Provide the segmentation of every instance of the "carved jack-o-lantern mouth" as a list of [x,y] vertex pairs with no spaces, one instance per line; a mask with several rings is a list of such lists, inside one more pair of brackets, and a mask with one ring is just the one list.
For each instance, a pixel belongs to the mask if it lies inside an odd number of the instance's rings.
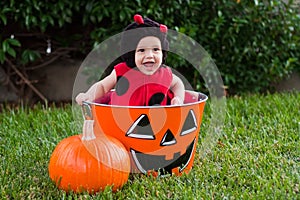
[[133,149],[130,150],[131,152],[132,157],[137,167],[142,173],[146,173],[150,170],[158,171],[160,175],[167,174],[167,173],[171,174],[173,169],[178,167],[179,168],[179,172],[182,172],[189,163],[193,154],[196,139],[194,139],[191,144],[187,147],[186,152],[182,155],[180,157],[180,152],[174,154],[174,158],[170,160],[166,160],[164,155],[160,156],[158,155],[144,154],[146,153],[139,152]]

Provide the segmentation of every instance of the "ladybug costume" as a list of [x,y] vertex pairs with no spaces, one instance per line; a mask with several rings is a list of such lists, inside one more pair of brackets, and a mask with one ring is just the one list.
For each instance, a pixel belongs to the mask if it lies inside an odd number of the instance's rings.
[[[168,67],[164,65],[167,56],[167,52],[169,49],[169,43],[167,39],[167,26],[158,23],[148,18],[143,19],[141,15],[135,15],[134,20],[135,22],[127,26],[122,34],[121,43],[121,49],[123,62],[118,64],[114,67],[117,77],[117,81],[115,91],[110,94],[110,100],[109,104],[117,105],[136,106],[169,105],[174,95],[173,94],[170,89],[173,75],[172,74],[172,70]],[[143,38],[148,36],[153,36],[158,38],[161,42],[163,58],[161,67],[152,75],[148,75],[144,74],[137,69],[135,62],[135,52],[138,42]]]
[[172,98],[173,98],[173,94],[170,90],[170,86],[172,81],[172,71],[169,67],[163,66],[158,69],[153,75],[148,75],[144,74],[138,70],[128,67],[126,63],[122,62],[114,67],[117,75],[117,82],[115,90],[111,95],[111,100],[110,104],[117,105],[143,106],[164,105],[169,105]]

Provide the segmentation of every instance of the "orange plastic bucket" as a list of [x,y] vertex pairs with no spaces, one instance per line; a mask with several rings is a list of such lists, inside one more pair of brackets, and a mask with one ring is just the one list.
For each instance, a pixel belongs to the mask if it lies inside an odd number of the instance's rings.
[[112,136],[121,141],[128,151],[131,158],[131,171],[139,173],[168,174],[174,173],[178,175],[189,172],[192,168],[203,114],[205,103],[208,97],[201,93],[187,90],[184,104],[180,106],[124,106],[108,105],[100,102],[84,102],[84,114],[86,118],[93,118],[95,122],[96,137],[101,137],[102,133]]

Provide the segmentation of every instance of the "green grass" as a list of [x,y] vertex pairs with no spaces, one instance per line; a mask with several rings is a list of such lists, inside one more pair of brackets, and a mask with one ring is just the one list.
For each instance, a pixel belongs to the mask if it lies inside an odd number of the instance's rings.
[[[252,95],[227,99],[226,119],[222,136],[216,141],[213,149],[203,158],[196,156],[193,170],[189,174],[179,177],[155,178],[143,175],[131,175],[129,180],[122,189],[114,193],[108,188],[103,192],[94,195],[82,194],[69,194],[57,189],[48,176],[48,162],[54,148],[62,139],[76,133],[72,127],[73,120],[70,105],[62,108],[36,106],[33,110],[21,107],[17,110],[2,106],[0,116],[0,199],[202,199],[300,199],[300,174],[300,93],[289,93],[262,96]],[[199,148],[209,126],[210,106],[208,102],[202,124]]]

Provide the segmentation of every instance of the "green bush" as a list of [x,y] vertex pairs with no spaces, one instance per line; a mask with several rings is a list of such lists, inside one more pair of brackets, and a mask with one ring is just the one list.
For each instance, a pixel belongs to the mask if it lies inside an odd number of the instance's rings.
[[[194,0],[186,1],[179,0],[173,1],[161,1],[157,0],[147,1],[136,0],[132,1],[95,1],[67,0],[49,1],[25,0],[20,3],[13,1],[0,1],[0,23],[1,27],[0,44],[0,63],[5,72],[11,76],[10,80],[17,82],[16,77],[8,72],[12,70],[7,65],[7,62],[14,64],[25,74],[36,67],[64,56],[79,57],[83,58],[92,48],[107,38],[121,31],[128,23],[132,22],[132,16],[137,12],[167,25],[171,29],[176,30],[189,36],[198,42],[210,53],[221,73],[224,83],[228,88],[230,94],[249,92],[262,92],[270,89],[270,84],[288,76],[294,70],[300,70],[299,60],[300,54],[300,25],[299,6],[291,0],[286,4],[282,0],[248,1],[223,0],[207,1]],[[195,88],[202,89],[205,85],[201,82],[201,78],[189,64],[174,55],[169,55],[168,64],[174,67],[185,75]],[[45,51],[51,42],[52,51],[50,55]]]
[[288,5],[279,0],[259,1],[241,1],[240,5],[232,1],[221,0],[216,3],[207,2],[209,6],[201,12],[204,18],[201,22],[203,26],[201,32],[197,40],[204,45],[206,49],[210,52],[221,72],[225,83],[228,86],[231,93],[238,93],[246,91],[251,92],[260,92],[268,89],[270,84],[283,78],[290,74],[296,68],[300,69],[299,61],[300,53],[299,47],[300,41],[300,16],[292,6],[291,1]]

